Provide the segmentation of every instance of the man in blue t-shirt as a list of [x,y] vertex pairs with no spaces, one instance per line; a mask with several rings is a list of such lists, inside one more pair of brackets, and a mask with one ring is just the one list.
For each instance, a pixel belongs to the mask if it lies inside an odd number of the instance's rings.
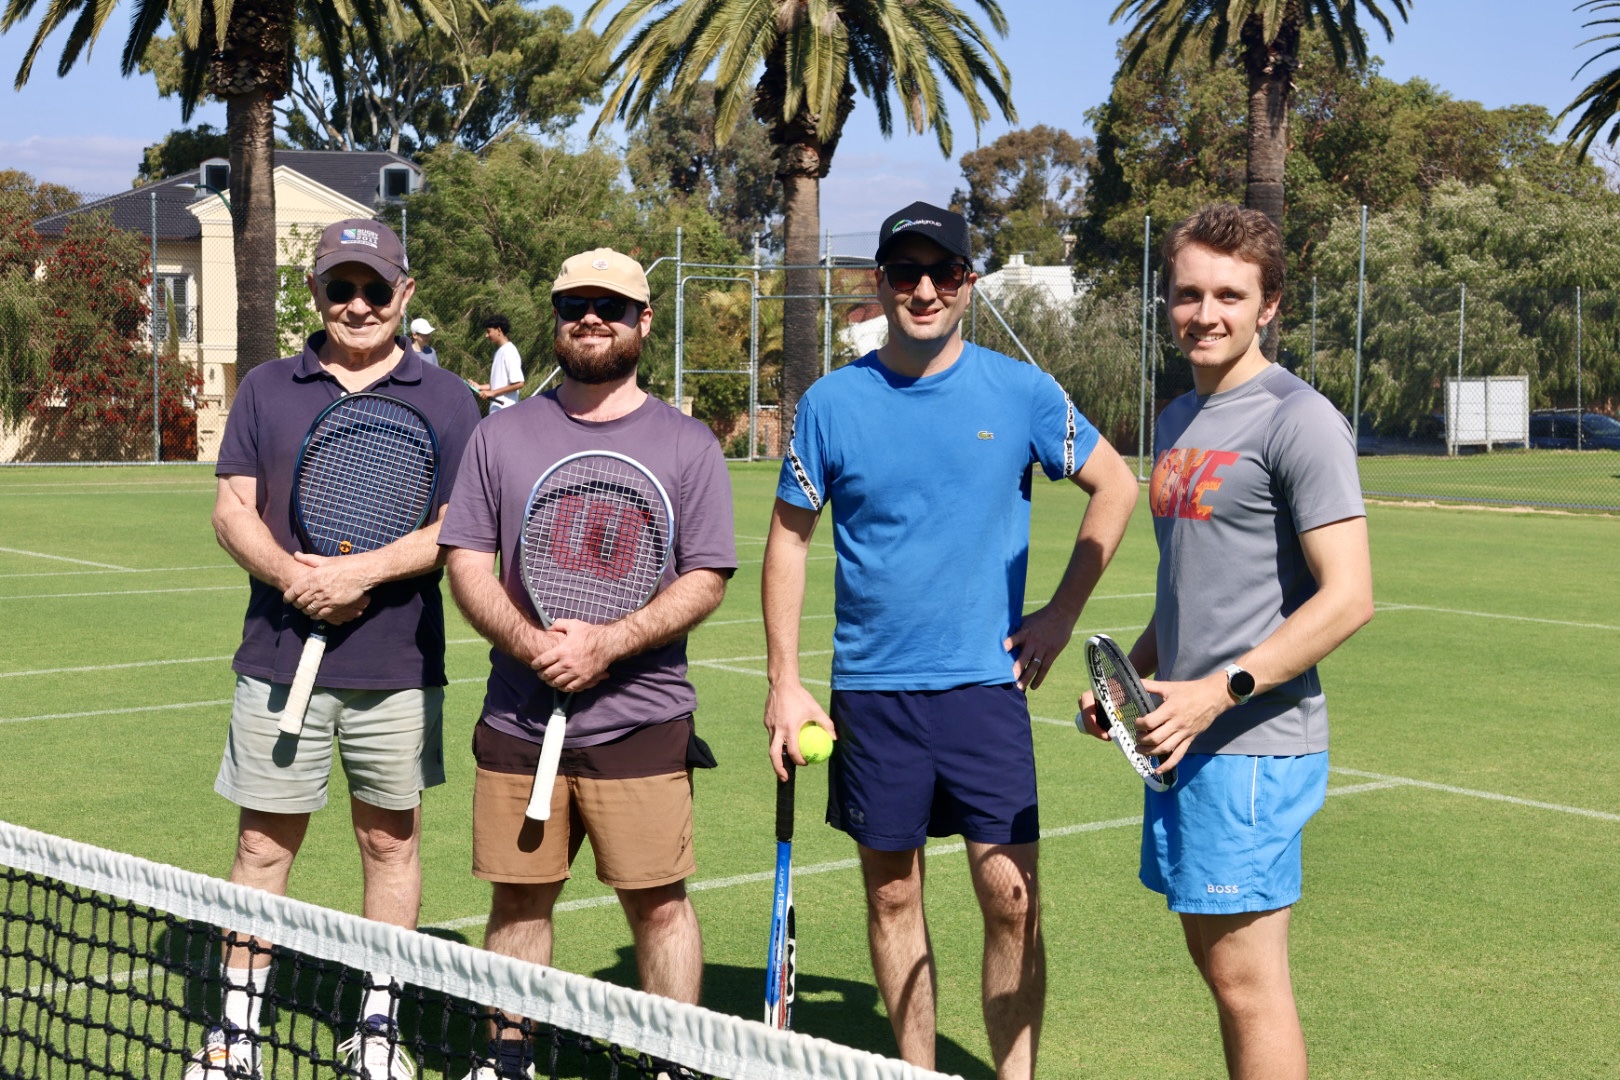
[[[1117,453],[1074,408],[1060,386],[1038,368],[964,342],[959,327],[976,281],[964,218],[924,202],[892,214],[881,229],[874,280],[890,331],[886,345],[814,383],[798,405],[791,447],[784,462],[764,560],[763,591],[770,685],[765,715],[771,763],[784,780],[783,751],[799,764],[798,728],[813,720],[839,740],[830,767],[827,821],[856,839],[863,869],[874,972],[903,1058],[932,1069],[935,1037],[934,965],[923,909],[924,845],[928,836],[963,835],[985,926],[983,990],[989,1039],[1001,1079],[1033,1076],[1046,985],[1036,873],[1039,828],[1032,743],[1025,691],[1039,685],[1069,641],[1078,616],[1123,535],[1137,495],[1137,482]],[[1032,464],[1053,480],[1067,477],[1091,495],[1066,572],[1050,603],[1025,616]],[[799,634],[809,540],[825,506],[831,507],[837,563],[831,716],[799,680]]]
[[[1276,317],[1283,289],[1285,260],[1281,234],[1267,215],[1229,205],[1215,205],[1174,226],[1163,245],[1165,291],[1175,344],[1190,362],[1195,389],[1168,404],[1158,420],[1150,501],[1160,554],[1154,615],[1130,651],[1131,662],[1163,704],[1138,722],[1139,747],[1179,773],[1170,791],[1146,793],[1140,876],[1179,915],[1189,953],[1215,996],[1228,1071],[1236,1079],[1306,1077],[1306,1049],[1290,982],[1288,943],[1291,907],[1301,896],[1301,838],[1305,822],[1323,805],[1327,786],[1328,712],[1315,666],[1373,616],[1368,536],[1350,427],[1328,399],[1263,355],[1260,331]],[[1089,692],[1080,700],[1090,733],[1102,738]]]

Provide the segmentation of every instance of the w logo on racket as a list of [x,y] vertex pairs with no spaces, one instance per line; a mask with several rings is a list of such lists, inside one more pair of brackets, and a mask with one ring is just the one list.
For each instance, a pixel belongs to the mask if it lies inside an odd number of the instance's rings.
[[649,507],[616,499],[593,500],[582,494],[571,494],[559,500],[554,510],[556,518],[548,554],[558,567],[617,582],[635,569],[643,537],[653,529],[653,516]]

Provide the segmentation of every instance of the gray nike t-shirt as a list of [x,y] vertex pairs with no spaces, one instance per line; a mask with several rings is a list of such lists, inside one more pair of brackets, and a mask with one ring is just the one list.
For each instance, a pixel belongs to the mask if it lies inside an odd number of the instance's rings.
[[[1155,608],[1160,679],[1193,680],[1218,671],[1263,641],[1316,592],[1317,584],[1306,563],[1299,535],[1315,528],[1364,514],[1352,435],[1345,417],[1307,383],[1274,364],[1240,386],[1205,397],[1190,392],[1169,404],[1157,422],[1150,502],[1160,554]],[[1193,742],[1192,752],[1296,756],[1325,750],[1329,744],[1326,702],[1315,668],[1226,712]]]

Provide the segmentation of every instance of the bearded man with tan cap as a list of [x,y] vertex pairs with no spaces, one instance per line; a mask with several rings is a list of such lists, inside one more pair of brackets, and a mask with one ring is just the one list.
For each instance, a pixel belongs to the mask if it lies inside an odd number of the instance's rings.
[[[490,640],[492,668],[474,738],[473,873],[494,884],[485,947],[532,962],[551,964],[554,908],[583,838],[591,840],[598,879],[616,890],[633,936],[642,990],[696,1003],[702,971],[700,930],[683,882],[694,871],[692,769],[714,764],[694,729],[695,693],[686,678],[685,635],[720,604],[736,562],[729,480],[719,443],[709,428],[638,388],[638,361],[653,320],[646,274],[634,259],[604,247],[568,258],[553,284],[556,359],[565,377],[559,387],[489,415],[473,436],[439,540],[447,549],[452,594],[471,624]],[[672,499],[676,526],[672,556],[656,595],[642,610],[602,627],[562,619],[544,631],[520,580],[518,549],[527,500],[540,475],[563,457],[583,451],[611,451],[637,460],[655,475]],[[524,818],[545,727],[558,692],[574,694],[549,820]],[[518,1017],[499,1022],[483,1062],[469,1080],[532,1076],[531,1048]]]

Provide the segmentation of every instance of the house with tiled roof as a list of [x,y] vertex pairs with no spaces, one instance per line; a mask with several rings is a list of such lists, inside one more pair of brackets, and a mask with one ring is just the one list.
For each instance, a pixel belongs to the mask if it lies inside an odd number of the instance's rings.
[[[225,158],[207,160],[195,169],[36,221],[33,228],[46,243],[63,235],[72,216],[95,211],[109,216],[113,226],[155,242],[157,334],[167,334],[172,326],[179,340],[181,357],[200,366],[203,382],[197,402],[197,450],[200,461],[214,459],[236,383],[236,295],[231,218],[227,202],[231,167]],[[382,207],[417,190],[422,172],[413,162],[392,153],[276,150],[274,175],[278,260],[287,267],[308,267],[314,243],[326,225],[346,218],[375,216]]]

